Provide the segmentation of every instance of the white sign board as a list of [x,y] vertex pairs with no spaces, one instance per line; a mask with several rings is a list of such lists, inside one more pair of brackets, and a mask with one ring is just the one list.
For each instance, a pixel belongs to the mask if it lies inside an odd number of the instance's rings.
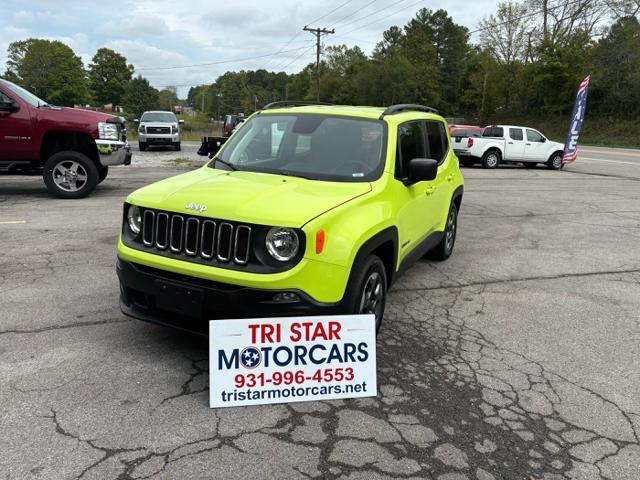
[[297,317],[210,321],[210,404],[211,408],[373,396],[377,395],[376,364],[375,320],[373,315],[346,315],[340,316]]

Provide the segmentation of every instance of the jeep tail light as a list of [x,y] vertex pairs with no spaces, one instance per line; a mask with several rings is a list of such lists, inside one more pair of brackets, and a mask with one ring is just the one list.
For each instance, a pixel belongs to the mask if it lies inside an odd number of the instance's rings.
[[474,139],[471,137],[469,138],[468,139],[467,148],[471,148],[472,147],[474,143]]
[[324,230],[319,230],[316,234],[316,254],[321,254],[324,248],[326,238]]

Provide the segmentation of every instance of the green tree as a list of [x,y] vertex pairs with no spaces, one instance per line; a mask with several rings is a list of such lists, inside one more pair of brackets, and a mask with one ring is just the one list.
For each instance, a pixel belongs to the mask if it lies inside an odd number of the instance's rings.
[[173,111],[173,107],[178,104],[177,88],[173,86],[163,88],[158,95],[158,103],[160,110]]
[[100,48],[93,57],[88,70],[89,85],[92,91],[95,101],[100,105],[104,105],[110,103],[117,105],[121,104],[123,96],[128,84],[132,77],[134,69],[133,65],[127,65],[126,58],[115,51],[105,48]]
[[624,17],[617,20],[610,28],[607,34],[597,45],[595,55],[595,68],[593,73],[595,101],[601,111],[612,114],[628,116],[640,113],[640,24],[636,17]]
[[141,76],[138,76],[130,81],[123,96],[123,106],[127,112],[137,118],[141,116],[144,111],[151,110],[158,108],[158,91],[149,84],[148,80]]
[[86,103],[90,98],[85,73],[81,59],[66,45],[61,42],[30,38],[26,40],[11,43],[8,48],[5,76],[40,97],[51,103],[68,106]]

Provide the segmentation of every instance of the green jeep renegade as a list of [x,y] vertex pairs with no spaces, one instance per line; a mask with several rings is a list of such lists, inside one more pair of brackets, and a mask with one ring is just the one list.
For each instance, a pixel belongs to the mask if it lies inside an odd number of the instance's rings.
[[341,106],[277,101],[251,116],[228,140],[205,167],[140,188],[126,198],[117,265],[121,291],[121,309],[125,314],[139,319],[206,334],[209,319],[352,313],[374,313],[378,328],[383,317],[388,288],[412,263],[426,255],[438,260],[448,259],[453,250],[464,184],[444,119],[433,109],[418,105],[396,105],[386,108]]

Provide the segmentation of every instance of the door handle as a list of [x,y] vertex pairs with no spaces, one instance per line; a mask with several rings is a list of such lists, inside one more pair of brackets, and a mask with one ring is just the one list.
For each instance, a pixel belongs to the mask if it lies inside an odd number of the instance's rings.
[[531,143],[526,143],[527,146],[531,146]]
[[513,142],[508,142],[508,144],[512,145],[515,143]]
[[432,195],[435,189],[435,187],[431,186],[429,187],[427,187],[425,191],[425,194],[428,196]]
[[449,174],[446,178],[446,179],[448,182],[452,182],[454,178],[454,174]]

